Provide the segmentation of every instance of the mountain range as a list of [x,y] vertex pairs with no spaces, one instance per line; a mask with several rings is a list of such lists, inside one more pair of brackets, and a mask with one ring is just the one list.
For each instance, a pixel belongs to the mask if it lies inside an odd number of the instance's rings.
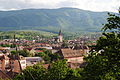
[[107,13],[109,12],[94,12],[80,9],[74,8],[61,8],[57,9],[25,9],[21,10],[7,11],[0,11],[0,29],[1,31],[18,30],[37,30],[51,32],[55,32],[61,29],[65,31],[72,32],[77,32],[82,31],[91,32],[100,31],[100,29],[104,26],[101,24],[105,24],[106,23]]

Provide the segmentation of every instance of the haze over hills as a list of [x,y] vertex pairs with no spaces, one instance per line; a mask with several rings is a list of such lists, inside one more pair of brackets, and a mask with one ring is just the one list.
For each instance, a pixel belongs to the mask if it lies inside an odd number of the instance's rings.
[[61,29],[65,31],[74,32],[84,31],[89,32],[94,31],[92,32],[98,31],[103,27],[102,24],[104,24],[106,22],[107,14],[109,12],[95,12],[84,10],[79,9],[75,8],[60,8],[58,9],[26,9],[22,10],[8,11],[0,11],[0,29],[1,31],[16,30],[38,30],[42,31],[55,32]]

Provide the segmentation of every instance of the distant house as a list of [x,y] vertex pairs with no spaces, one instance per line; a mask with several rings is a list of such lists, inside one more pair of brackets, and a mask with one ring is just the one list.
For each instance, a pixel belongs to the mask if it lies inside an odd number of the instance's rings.
[[7,68],[9,64],[9,58],[3,54],[0,54],[0,70],[5,71],[6,67]]
[[[6,55],[2,54],[0,56],[0,78],[5,79],[9,78],[8,79],[12,78],[22,70],[26,68],[26,61],[24,57],[20,56],[19,57],[15,55],[12,55],[8,58]],[[19,60],[19,61],[18,62],[18,60]]]
[[49,50],[52,50],[52,47],[50,46],[44,46],[46,47],[41,47]]
[[85,55],[84,50],[80,49],[76,50],[68,48],[63,48],[65,49],[61,49],[59,53],[59,54],[62,60],[63,59],[67,59],[68,67],[72,68],[76,69],[74,68],[79,68],[84,66],[85,64],[84,59],[83,61],[84,55],[83,57],[84,53]]
[[63,59],[67,59],[68,62],[78,63],[82,63],[83,62],[83,58],[84,52],[81,50],[75,50],[67,48],[63,49],[61,49],[59,55],[60,53],[61,58]]
[[89,51],[89,50],[88,46],[82,45],[76,45],[77,46],[73,47],[73,50],[79,50],[83,51],[84,55],[86,55]]
[[4,53],[9,54],[10,47],[0,47],[0,52]]
[[[12,57],[11,55],[9,62],[10,66],[10,70],[11,68],[12,72],[16,72],[19,73],[21,69],[22,69],[22,70],[26,68],[26,59],[24,57],[20,56],[20,57],[14,55]],[[19,61],[18,62],[18,60],[19,60]],[[20,63],[19,64],[19,62],[20,62]]]
[[35,43],[35,47],[50,47],[50,45],[45,43]]
[[33,66],[33,65],[38,63],[39,62],[43,61],[44,60],[40,57],[25,57],[26,61],[26,65],[29,66]]
[[22,50],[26,50],[30,53],[29,56],[34,56],[36,51],[33,49],[35,48],[29,47],[25,48]]

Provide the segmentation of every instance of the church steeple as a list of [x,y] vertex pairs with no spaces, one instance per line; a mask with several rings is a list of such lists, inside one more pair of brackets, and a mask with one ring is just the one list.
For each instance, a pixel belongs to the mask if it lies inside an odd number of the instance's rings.
[[60,28],[58,36],[59,35],[60,36],[61,35],[62,37],[62,32]]
[[58,35],[58,42],[63,42],[63,38],[61,28]]

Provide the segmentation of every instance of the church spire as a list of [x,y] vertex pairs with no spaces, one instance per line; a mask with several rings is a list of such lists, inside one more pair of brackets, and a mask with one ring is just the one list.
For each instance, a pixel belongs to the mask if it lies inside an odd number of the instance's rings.
[[61,28],[58,35],[58,42],[63,42],[63,38],[61,30]]
[[62,32],[60,28],[58,36],[59,35],[60,36],[61,35],[62,37]]

